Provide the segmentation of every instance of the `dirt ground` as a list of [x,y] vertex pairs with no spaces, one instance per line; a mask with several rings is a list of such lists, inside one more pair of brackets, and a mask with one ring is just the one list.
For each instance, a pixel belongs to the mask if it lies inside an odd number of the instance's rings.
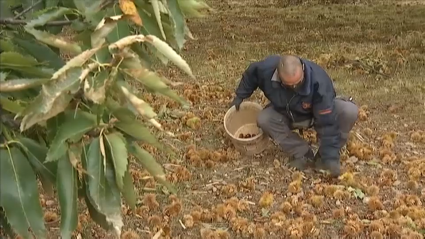
[[[185,83],[177,87],[180,93],[194,104],[189,114],[176,105],[160,97],[152,97],[165,127],[175,132],[178,140],[164,140],[179,151],[179,159],[169,160],[156,153],[167,170],[169,179],[179,187],[178,199],[172,198],[141,169],[136,167],[132,171],[140,197],[140,202],[136,210],[122,209],[126,215],[123,238],[150,238],[159,230],[163,231],[162,238],[344,238],[425,238],[425,56],[425,1],[386,1],[280,0],[209,0],[209,4],[215,9],[207,18],[189,20],[189,26],[196,40],[189,41],[182,55],[191,66],[197,78],[194,82],[174,67],[161,69],[171,80]],[[335,82],[338,94],[352,96],[362,110],[342,158],[342,167],[345,173],[340,179],[330,179],[325,175],[308,171],[302,174],[287,169],[285,155],[271,141],[266,151],[255,157],[244,157],[238,154],[225,137],[222,120],[242,73],[249,64],[271,54],[292,53],[316,61],[326,69]],[[82,215],[78,233],[81,238],[112,238]],[[250,100],[265,103],[264,97],[258,91]],[[315,132],[306,132],[304,136],[314,144]],[[56,202],[51,201],[46,207],[47,211],[55,211]],[[53,233],[58,231],[58,223],[51,223],[50,228]]]

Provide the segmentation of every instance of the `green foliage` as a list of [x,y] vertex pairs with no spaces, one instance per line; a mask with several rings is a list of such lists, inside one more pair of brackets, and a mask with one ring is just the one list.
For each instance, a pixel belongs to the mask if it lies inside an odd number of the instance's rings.
[[164,170],[151,154],[142,148],[138,143],[146,143],[171,154],[171,150],[164,146],[151,130],[149,125],[163,131],[156,119],[157,114],[141,94],[131,87],[133,82],[141,83],[148,90],[170,98],[188,108],[188,103],[169,87],[170,81],[152,70],[150,64],[155,58],[165,63],[170,61],[190,76],[194,77],[190,68],[178,53],[182,49],[187,37],[192,38],[186,23],[185,18],[203,16],[202,11],[210,8],[201,0],[121,0],[117,3],[103,0],[52,0],[32,1],[22,0],[18,1],[1,1],[1,18],[0,67],[1,136],[0,141],[0,221],[5,232],[19,235],[23,238],[47,238],[47,231],[43,221],[43,212],[39,200],[38,180],[46,193],[57,196],[61,210],[60,233],[62,238],[70,238],[77,225],[78,215],[78,198],[83,199],[93,220],[107,230],[114,230],[119,237],[123,225],[121,211],[121,196],[131,208],[135,207],[137,194],[128,168],[133,159],[173,193],[177,193],[175,188],[166,180]]

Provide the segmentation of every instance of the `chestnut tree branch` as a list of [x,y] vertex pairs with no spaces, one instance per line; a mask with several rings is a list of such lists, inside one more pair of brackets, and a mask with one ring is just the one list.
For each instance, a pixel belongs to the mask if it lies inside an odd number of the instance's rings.
[[[0,19],[0,25],[23,25],[27,24],[28,21],[24,20],[20,20],[8,18],[4,19]],[[65,20],[61,20],[59,21],[51,21],[46,23],[45,26],[60,26],[69,25],[73,22],[71,21]]]
[[41,3],[43,1],[41,0],[40,0],[36,2],[27,8],[25,9],[20,13],[15,16],[14,19],[15,20],[17,19],[32,9],[37,5]]

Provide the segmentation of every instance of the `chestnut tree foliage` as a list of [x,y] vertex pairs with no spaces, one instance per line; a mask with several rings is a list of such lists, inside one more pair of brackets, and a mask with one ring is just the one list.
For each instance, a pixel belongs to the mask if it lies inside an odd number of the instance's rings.
[[[171,89],[172,82],[152,70],[152,61],[171,62],[192,77],[191,69],[179,54],[187,38],[192,38],[186,23],[186,18],[202,16],[209,6],[199,0],[1,0],[0,79],[1,126],[0,159],[0,207],[1,231],[27,238],[47,238],[39,196],[39,181],[45,193],[57,196],[61,212],[60,229],[62,238],[70,238],[78,223],[78,200],[84,201],[93,220],[107,230],[113,230],[119,237],[123,225],[121,211],[122,198],[132,209],[136,203],[136,193],[129,170],[130,158],[139,164],[171,192],[176,191],[167,181],[162,167],[151,154],[141,147],[140,143],[149,144],[170,154],[174,153],[160,141],[159,137],[173,134],[163,130],[152,107],[143,98],[143,91],[155,92],[179,102],[184,107],[188,107],[188,103]],[[134,88],[135,83],[145,86],[142,91]],[[63,34],[65,25],[69,34]]]

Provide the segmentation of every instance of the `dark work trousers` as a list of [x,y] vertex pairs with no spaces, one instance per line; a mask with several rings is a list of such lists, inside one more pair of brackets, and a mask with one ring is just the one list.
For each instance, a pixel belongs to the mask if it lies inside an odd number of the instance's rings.
[[[258,126],[282,148],[282,150],[290,156],[297,158],[304,156],[310,148],[309,144],[290,128],[290,120],[284,115],[278,112],[271,106],[263,109],[260,113],[257,120]],[[341,148],[346,144],[349,134],[357,119],[358,115],[358,106],[352,102],[337,98],[335,101],[335,108],[337,116],[337,122],[338,122],[341,135]]]

